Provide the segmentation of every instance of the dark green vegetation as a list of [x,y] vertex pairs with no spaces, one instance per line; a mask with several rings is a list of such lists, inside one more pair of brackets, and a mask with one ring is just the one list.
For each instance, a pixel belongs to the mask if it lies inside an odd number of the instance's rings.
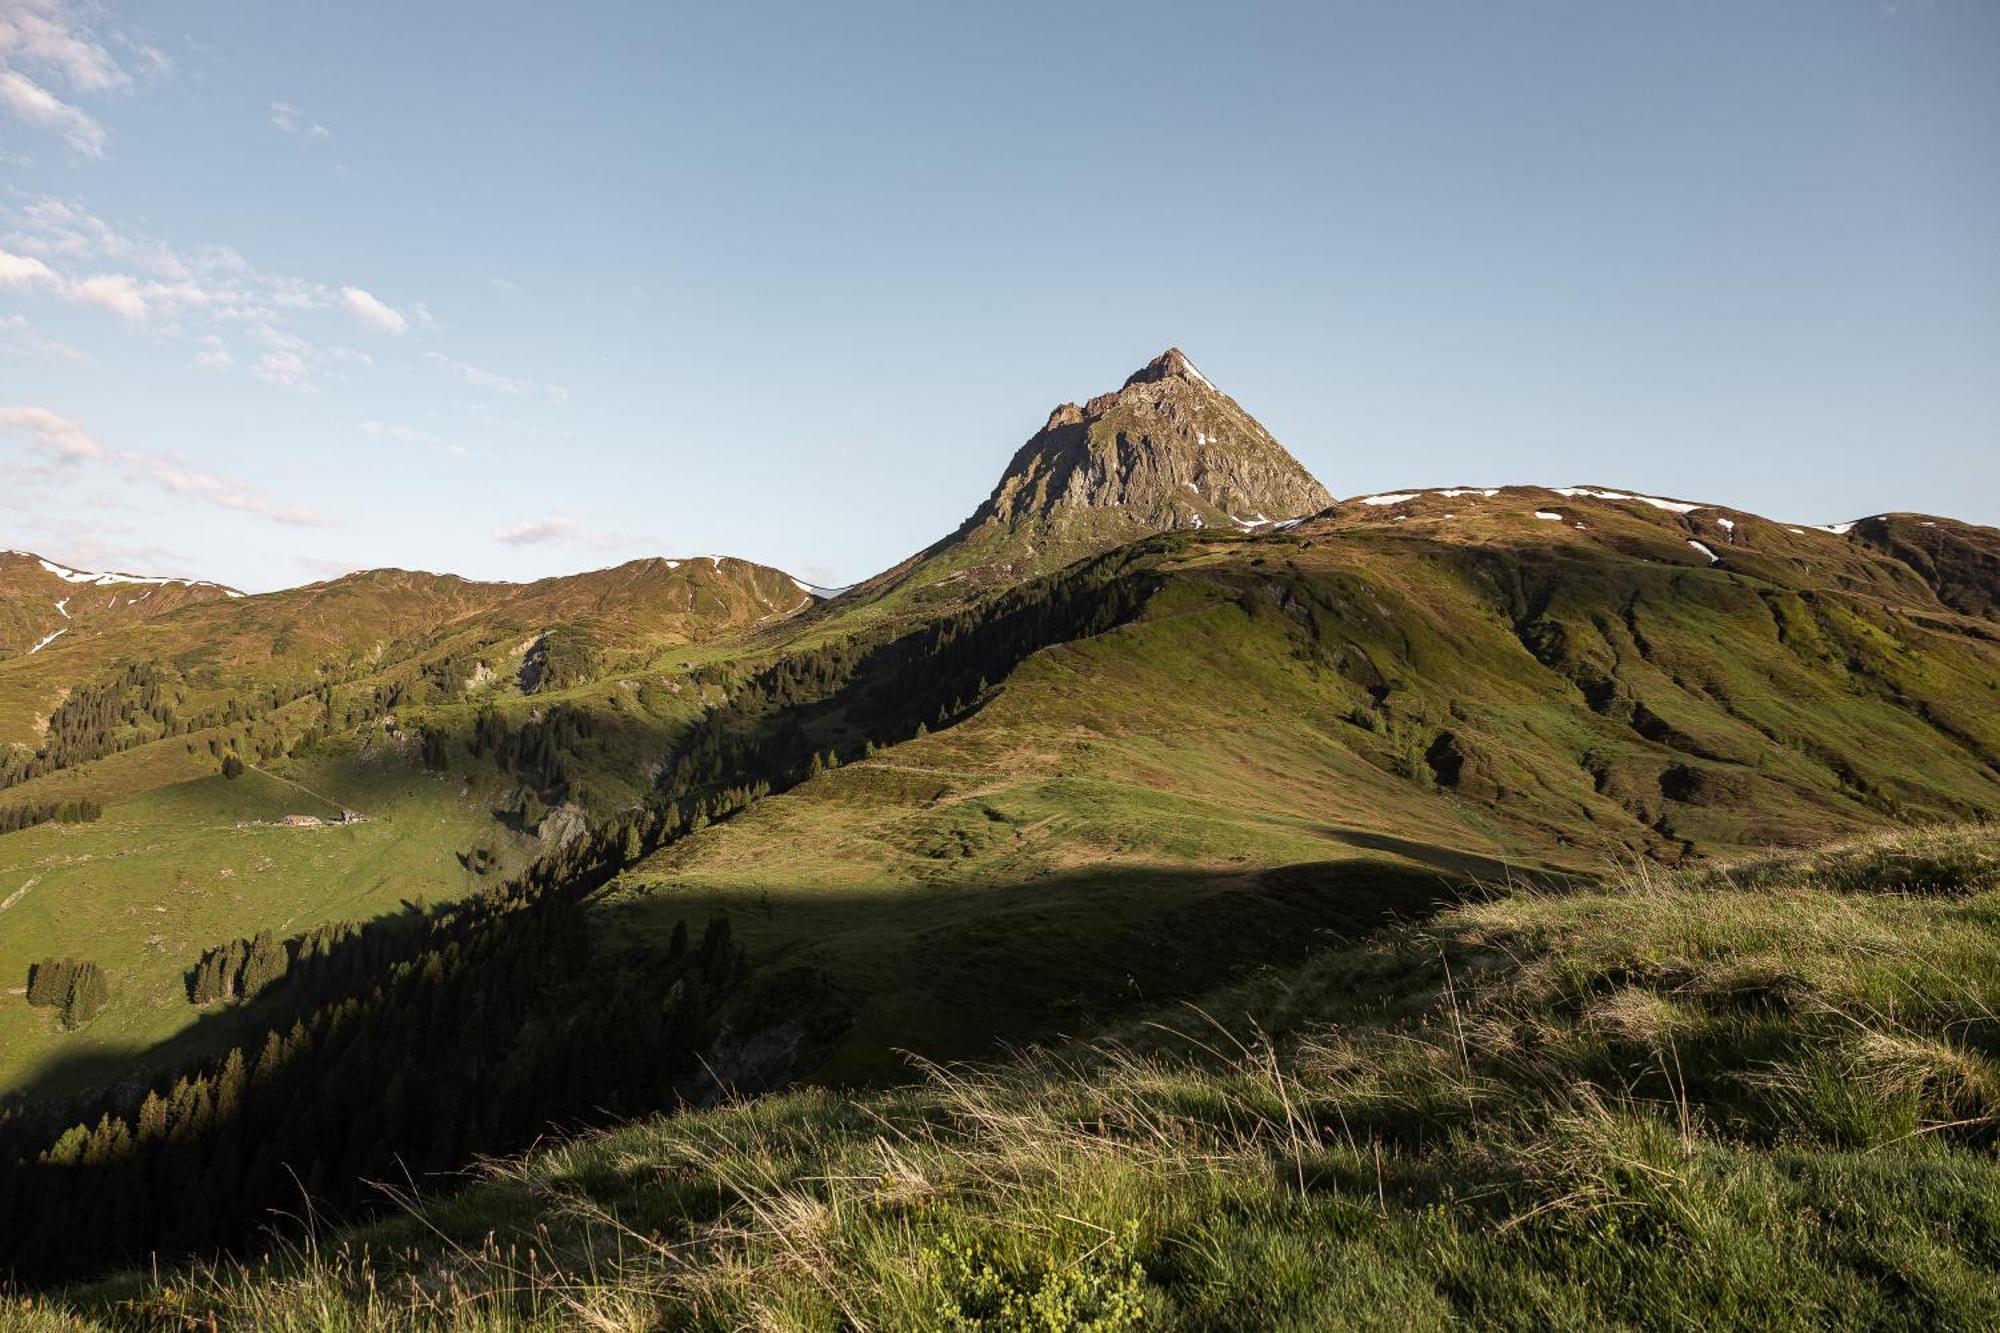
[[408,1216],[256,1261],[107,1284],[22,1310],[23,1327],[288,1329],[737,1328],[1259,1328],[1624,1327],[1984,1329],[2000,1318],[2000,1036],[2000,847],[1985,829],[1891,835],[1811,853],[1634,877],[1569,894],[1511,894],[1399,927],[1074,1044],[988,1066],[920,1068],[916,1085],[859,1099],[809,1090],[631,1124],[497,1164],[460,1194],[411,1204]]
[[[92,1317],[270,1326],[521,1323],[1063,1327],[1079,1321],[1318,1327],[1384,1310],[1384,1322],[1744,1322],[1760,1287],[1788,1293],[1800,1321],[1974,1322],[1991,1274],[1986,999],[1993,856],[1979,822],[2000,808],[2000,640],[1991,531],[1892,514],[1835,533],[1593,488],[1420,492],[1336,506],[1257,424],[1172,353],[1110,395],[1056,412],[961,531],[868,585],[821,604],[777,572],[730,560],[659,561],[517,588],[390,571],[87,628],[0,664],[1,770],[22,810],[101,801],[96,823],[46,823],[0,838],[0,970],[88,955],[90,1021],[72,1032],[52,1004],[0,1004],[0,1261],[31,1283],[253,1243],[275,1211],[362,1226],[386,1179],[435,1196],[437,1175],[560,1129],[787,1086],[895,1086],[920,1061],[989,1060],[1003,1047],[1114,1033],[1117,1051],[1076,1047],[853,1102],[813,1092],[584,1139],[432,1213],[452,1244],[400,1223],[361,1251],[203,1277]],[[1871,1054],[1969,1070],[1959,1091],[1838,1075]],[[1197,999],[1221,1029],[1197,1041],[1128,1025]],[[1670,1041],[1627,1039],[1595,1005],[1612,993]],[[1741,1249],[1708,1287],[1669,1292],[1674,1261],[1712,1266]],[[1725,958],[1788,969],[1730,991],[1712,970]],[[1900,1252],[1871,1218],[1892,1205],[1917,1228]],[[1744,859],[1862,837],[1843,858]],[[1878,952],[1835,967],[1864,918]],[[1917,995],[1926,968],[1959,989]],[[1856,1018],[1891,1045],[1849,1043]]]
[[25,997],[30,1005],[55,1009],[65,1030],[81,1027],[99,1014],[108,1002],[108,987],[102,970],[95,962],[66,959],[47,959],[29,968]]

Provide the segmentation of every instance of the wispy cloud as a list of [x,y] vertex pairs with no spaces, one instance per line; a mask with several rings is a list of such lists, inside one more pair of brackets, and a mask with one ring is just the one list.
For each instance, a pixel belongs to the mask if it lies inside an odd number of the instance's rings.
[[98,306],[135,322],[143,321],[148,313],[148,304],[138,281],[127,274],[98,274],[76,281],[68,286],[73,299],[83,304]]
[[233,511],[255,515],[286,525],[308,527],[327,526],[328,520],[309,508],[272,501],[241,480],[198,471],[179,458],[129,450],[119,455],[128,479],[149,483],[165,491]]
[[61,99],[18,70],[0,70],[0,104],[17,119],[29,125],[57,133],[79,152],[92,157],[102,157],[107,137],[103,128],[93,117]]
[[76,469],[90,464],[115,466],[127,483],[145,485],[168,494],[294,526],[324,526],[329,521],[308,507],[273,500],[252,484],[240,479],[199,469],[180,456],[133,449],[112,450],[103,444],[78,420],[40,405],[0,405],[0,437],[25,438],[29,448],[46,462]]
[[357,427],[362,433],[378,438],[388,439],[408,444],[434,445],[440,441],[433,433],[403,424],[378,420],[366,420],[359,423]]
[[79,421],[42,406],[0,406],[0,434],[25,435],[36,450],[59,461],[72,462],[101,457],[105,451]]
[[370,419],[359,422],[356,428],[362,433],[371,437],[413,447],[427,448],[457,459],[472,457],[472,451],[463,446],[445,441],[435,433],[401,423]]
[[[87,157],[103,157],[109,136],[97,118],[54,89],[59,84],[72,99],[125,92],[135,84],[134,76],[119,62],[82,15],[95,12],[66,0],[0,0],[0,107],[22,124],[60,136],[75,151]],[[172,63],[160,51],[116,32],[112,36],[129,54],[142,74],[165,75]]]
[[501,375],[473,364],[457,360],[436,352],[426,352],[423,359],[475,387],[512,397],[540,396],[557,405],[567,404],[570,397],[569,389],[559,384],[542,384],[532,379]]
[[323,125],[309,120],[292,104],[280,101],[271,103],[269,107],[269,124],[287,134],[317,140],[323,140],[331,137],[331,131]]
[[42,197],[9,206],[0,202],[0,291],[34,292],[77,306],[109,312],[129,324],[198,343],[192,364],[206,370],[226,370],[241,364],[258,378],[292,390],[310,391],[324,379],[375,365],[366,353],[304,336],[315,319],[338,313],[367,332],[393,337],[437,323],[419,302],[400,310],[359,285],[330,285],[294,275],[264,271],[226,245],[185,248],[119,230],[74,201]]
[[341,300],[348,312],[362,325],[372,331],[400,335],[408,329],[408,320],[402,314],[367,291],[358,287],[346,286],[341,289]]
[[88,353],[64,341],[41,334],[25,316],[15,314],[0,318],[0,355],[33,355],[74,364],[86,364],[92,359]]
[[532,381],[504,376],[466,362],[458,361],[436,352],[426,352],[423,359],[443,369],[476,387],[511,396],[523,396],[534,390]]
[[0,287],[11,287],[20,288],[38,284],[53,284],[58,281],[57,276],[42,260],[33,257],[15,254],[0,249]]
[[497,541],[514,546],[539,545],[568,538],[576,529],[576,524],[568,518],[557,516],[528,520],[500,528],[492,534]]
[[204,335],[200,340],[200,348],[191,361],[192,368],[206,370],[225,370],[235,365],[235,358],[218,335]]

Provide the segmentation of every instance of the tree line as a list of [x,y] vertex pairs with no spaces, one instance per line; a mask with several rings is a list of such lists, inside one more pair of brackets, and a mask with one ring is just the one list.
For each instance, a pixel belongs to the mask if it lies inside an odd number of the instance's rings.
[[740,988],[748,968],[724,921],[710,923],[697,946],[652,954],[614,955],[592,940],[582,900],[624,862],[624,841],[601,829],[515,879],[456,904],[333,932],[283,948],[294,964],[247,1001],[259,1034],[142,1092],[113,1091],[57,1120],[20,1111],[0,1128],[0,1270],[35,1284],[73,1279],[123,1264],[241,1245],[307,1195],[322,1214],[350,1214],[380,1200],[372,1182],[456,1168],[478,1155],[518,1150],[554,1124],[670,1106],[697,1072],[722,1005]]
[[[114,1090],[59,1117],[22,1108],[0,1122],[0,1269],[35,1283],[64,1280],[145,1258],[240,1245],[305,1192],[318,1210],[354,1210],[377,1198],[370,1181],[454,1168],[477,1155],[520,1149],[554,1121],[661,1109],[682,1096],[732,997],[742,995],[748,967],[725,921],[711,922],[696,945],[681,928],[665,951],[610,953],[588,931],[584,899],[632,859],[807,777],[815,768],[965,716],[994,680],[1041,646],[1111,629],[1139,612],[1157,585],[1106,556],[908,633],[851,639],[792,655],[733,683],[727,702],[710,710],[664,767],[652,802],[545,856],[520,877],[453,904],[278,941],[238,940],[206,952],[189,976],[191,998],[236,999],[261,1035],[144,1090]],[[531,782],[562,782],[562,754],[587,736],[587,715],[552,709],[526,728],[507,732],[481,716],[472,741]]]
[[75,823],[96,821],[101,817],[102,807],[97,802],[87,799],[70,799],[0,808],[0,834],[16,832],[48,822]]

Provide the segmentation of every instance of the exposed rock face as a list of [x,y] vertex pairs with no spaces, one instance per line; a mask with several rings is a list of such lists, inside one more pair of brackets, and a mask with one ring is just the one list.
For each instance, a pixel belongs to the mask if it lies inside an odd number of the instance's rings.
[[1017,531],[1030,527],[1062,527],[1080,511],[1121,511],[1133,531],[1204,527],[1250,529],[1320,511],[1333,503],[1332,496],[1255,419],[1210,383],[1176,347],[1132,374],[1118,391],[1056,407],[1041,430],[1018,451],[991,496],[960,530],[965,536],[991,524]]

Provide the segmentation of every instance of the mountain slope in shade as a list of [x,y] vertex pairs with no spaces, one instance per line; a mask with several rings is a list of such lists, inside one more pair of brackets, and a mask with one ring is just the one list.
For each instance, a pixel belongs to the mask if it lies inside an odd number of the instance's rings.
[[858,601],[933,603],[954,601],[979,590],[1032,577],[1158,531],[1215,529],[1249,533],[1321,511],[1334,503],[1329,492],[1242,407],[1212,384],[1178,348],[1171,348],[1128,377],[1119,390],[1056,407],[1039,431],[1016,452],[990,496],[952,535],[858,588]]
[[208,581],[73,569],[30,552],[0,549],[0,660],[40,651],[66,639],[88,637],[199,603],[239,598],[244,594]]

